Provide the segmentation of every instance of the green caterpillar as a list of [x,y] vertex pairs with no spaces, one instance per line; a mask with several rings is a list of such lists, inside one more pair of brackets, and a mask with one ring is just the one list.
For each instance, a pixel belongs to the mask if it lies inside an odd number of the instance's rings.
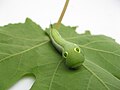
[[[80,47],[76,44],[65,40],[65,39],[62,38],[57,29],[56,29],[51,26],[50,30],[50,34],[49,35],[53,45],[62,55],[62,56],[66,61],[66,65],[70,68],[76,69],[77,68],[81,66],[85,59]],[[58,27],[62,19],[68,4],[69,0],[66,0],[66,3],[64,7],[63,11],[59,20],[57,24],[55,25]]]
[[58,31],[59,30],[57,30],[53,28],[51,28],[50,31],[50,37],[53,45],[62,55],[62,57],[66,59],[66,65],[70,68],[77,68],[82,65],[82,63],[84,62],[84,58],[85,59],[80,47],[74,43],[67,41],[61,37],[61,36]]

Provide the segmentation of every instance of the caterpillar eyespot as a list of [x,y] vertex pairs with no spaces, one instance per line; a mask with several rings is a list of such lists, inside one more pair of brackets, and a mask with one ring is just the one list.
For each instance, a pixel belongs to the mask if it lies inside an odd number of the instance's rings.
[[68,54],[68,52],[66,52],[62,55],[66,58],[67,58]]
[[75,51],[79,53],[80,53],[80,48],[74,48],[74,52]]

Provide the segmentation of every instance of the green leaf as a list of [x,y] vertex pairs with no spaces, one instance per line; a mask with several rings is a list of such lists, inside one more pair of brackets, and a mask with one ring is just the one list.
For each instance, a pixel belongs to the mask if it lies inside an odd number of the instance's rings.
[[25,22],[25,23],[14,24],[10,24],[3,27],[0,27],[0,90],[6,90],[14,84],[25,75],[31,75],[31,74],[35,76],[36,80],[32,87],[31,86],[31,90],[120,90],[120,49],[120,45],[115,42],[115,40],[109,37],[102,35],[91,35],[88,31],[83,34],[77,34],[75,31],[76,27],[73,27],[61,25],[59,32],[66,40],[73,42],[79,45],[82,49],[85,55],[86,60],[81,68],[77,70],[70,70],[65,66],[63,58],[61,56],[56,50],[51,43],[50,39],[46,33],[43,29],[28,18],[27,18]]

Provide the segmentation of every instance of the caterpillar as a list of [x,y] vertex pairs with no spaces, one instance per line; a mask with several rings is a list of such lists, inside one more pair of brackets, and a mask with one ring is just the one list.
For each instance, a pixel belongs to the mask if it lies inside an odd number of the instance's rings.
[[66,0],[66,2],[63,10],[59,20],[58,21],[57,25],[56,23],[56,28],[53,28],[53,27],[51,24],[50,33],[49,35],[53,45],[61,54],[62,56],[65,60],[66,65],[70,68],[76,69],[77,68],[81,66],[84,61],[85,60],[84,55],[80,47],[76,44],[68,41],[63,38],[62,38],[57,29],[60,24],[60,23],[62,19],[68,4],[69,0]]

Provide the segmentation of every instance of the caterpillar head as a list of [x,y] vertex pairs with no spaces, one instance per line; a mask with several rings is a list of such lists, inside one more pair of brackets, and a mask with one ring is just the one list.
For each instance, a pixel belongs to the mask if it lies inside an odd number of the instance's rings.
[[63,53],[62,51],[62,55],[66,60],[66,64],[69,68],[76,69],[80,67],[84,61],[85,59],[80,47],[78,45],[74,44],[70,44],[69,46],[65,46],[64,49]]

